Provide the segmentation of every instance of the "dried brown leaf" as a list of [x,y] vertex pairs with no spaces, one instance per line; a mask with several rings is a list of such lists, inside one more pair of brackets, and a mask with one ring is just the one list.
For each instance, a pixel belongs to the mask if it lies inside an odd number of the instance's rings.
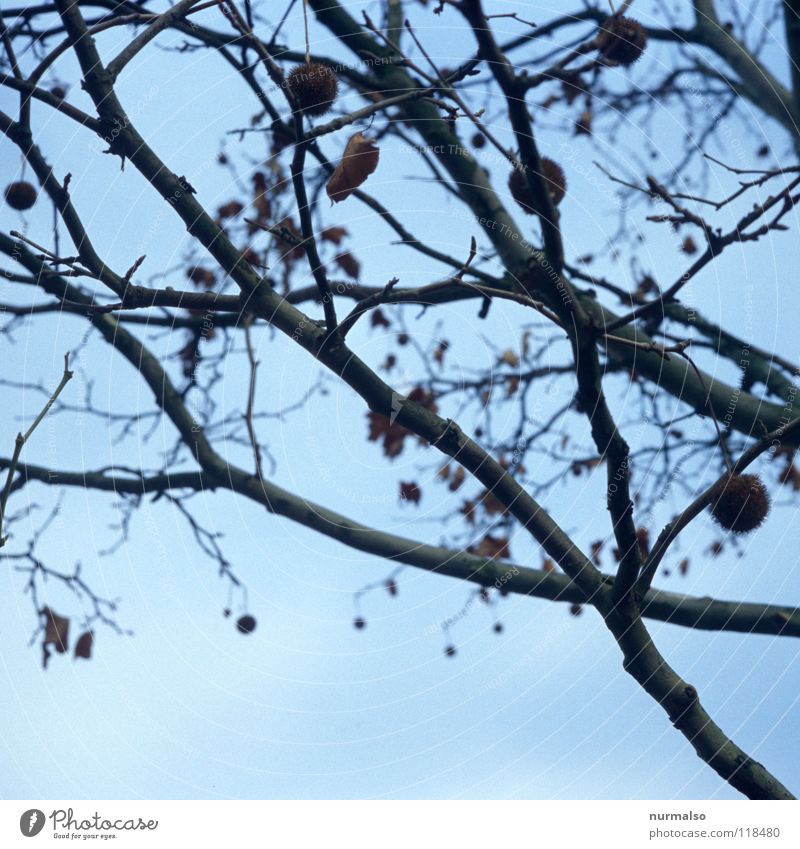
[[342,227],[332,226],[322,230],[319,237],[324,241],[330,242],[338,246],[342,241],[344,237],[348,235],[348,231]]
[[61,616],[57,614],[48,607],[44,607],[42,611],[46,618],[44,644],[53,644],[56,650],[60,653],[66,652],[68,647],[68,637],[69,619]]
[[414,482],[400,482],[400,495],[401,501],[408,501],[417,504],[420,502],[422,493],[418,485]]
[[457,491],[464,482],[466,475],[464,468],[460,466],[457,466],[451,477],[448,488],[452,492]]
[[90,659],[93,645],[93,631],[90,630],[83,633],[77,640],[74,651],[74,658],[79,658]]
[[334,259],[335,263],[342,269],[346,275],[353,279],[358,279],[360,274],[360,264],[350,251],[340,253]]
[[351,195],[377,168],[379,157],[379,149],[374,140],[369,139],[359,132],[355,134],[348,140],[341,160],[329,179],[326,188],[327,193],[333,204],[341,202]]
[[379,307],[372,312],[370,319],[370,327],[390,327],[391,325],[389,320]]
[[503,352],[500,358],[500,363],[503,363],[515,368],[519,365],[520,360],[516,353],[512,349],[508,349]]
[[473,553],[479,556],[491,559],[510,559],[509,539],[505,537],[497,537],[487,534],[481,542],[474,548]]

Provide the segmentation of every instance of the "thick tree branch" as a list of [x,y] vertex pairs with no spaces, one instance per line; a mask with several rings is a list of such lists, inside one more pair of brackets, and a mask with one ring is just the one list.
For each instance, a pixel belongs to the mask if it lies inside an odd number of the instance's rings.
[[[397,114],[390,117],[415,127],[438,158],[433,171],[450,188],[454,186],[486,234],[507,273],[500,287],[554,312],[578,322],[570,329],[578,376],[578,402],[590,418],[595,444],[608,463],[609,501],[622,563],[613,586],[505,466],[469,437],[453,422],[398,394],[338,338],[329,344],[336,321],[326,275],[317,254],[303,175],[305,150],[318,155],[314,140],[303,135],[302,119],[296,121],[297,146],[293,174],[308,261],[325,311],[326,327],[294,307],[271,286],[198,202],[188,178],[174,174],[142,138],[116,96],[113,84],[118,67],[104,67],[76,0],[57,0],[56,4],[99,118],[93,129],[109,142],[109,152],[131,163],[173,208],[192,234],[241,290],[241,307],[280,330],[351,387],[373,412],[385,415],[466,468],[563,568],[568,589],[598,608],[622,650],[626,670],[659,703],[705,761],[735,787],[753,798],[790,798],[790,792],[724,735],[700,705],[696,691],[672,670],[654,647],[635,604],[623,604],[639,572],[639,555],[627,483],[629,452],[604,399],[598,345],[603,345],[612,368],[627,367],[704,413],[708,402],[717,413],[734,407],[725,420],[747,435],[760,426],[776,429],[787,409],[698,374],[678,357],[668,358],[639,328],[620,326],[617,340],[602,333],[620,319],[562,276],[563,250],[554,252],[553,234],[545,224],[543,252],[527,243],[492,188],[488,174],[460,142],[451,126],[456,113],[442,119],[439,104],[417,94],[432,79],[409,61],[400,66],[395,54],[362,30],[334,0],[309,0],[321,21],[362,58],[370,62],[381,92],[390,97],[414,93],[396,103]],[[87,319],[138,369],[202,470],[183,482],[227,488],[357,548],[398,560],[409,555],[402,547],[425,548],[429,569],[438,549],[386,535],[313,505],[315,518],[308,517],[309,503],[229,464],[213,447],[156,358],[114,318],[88,304],[89,297],[53,273],[41,276],[41,287],[65,303],[86,304]],[[74,273],[89,273],[114,291],[124,307],[131,274],[121,277],[106,267],[94,251],[68,196],[68,179],[59,184],[33,141],[23,112],[19,121],[1,117],[0,126],[25,154],[78,247],[81,265]],[[539,158],[522,97],[516,97],[515,74],[492,37],[479,3],[466,0],[484,57],[488,58],[509,104],[509,114],[524,164],[534,168]],[[232,38],[213,33],[203,36],[239,71],[277,127],[280,115],[256,82],[256,66],[247,67],[246,49],[255,48],[274,83],[283,73],[272,51],[247,30]],[[753,94],[758,91],[758,63],[732,38],[715,46]],[[755,623],[785,634],[795,616],[763,608]],[[480,563],[478,583],[499,579],[493,568],[516,568],[475,557]],[[697,1],[698,21],[710,20],[721,33],[710,3]],[[657,609],[657,593],[648,590],[642,602],[647,616]],[[539,579],[554,592],[552,581],[531,569],[522,573],[529,582]],[[437,571],[446,571],[452,552],[439,548]],[[13,256],[35,274],[35,260],[24,252]],[[694,622],[722,621],[724,609],[710,617],[698,615]],[[132,474],[123,484],[142,487],[143,477]],[[228,44],[243,48],[241,63],[230,54]],[[763,109],[785,109],[774,97]],[[477,291],[499,291],[495,279]],[[610,492],[622,469],[620,492]],[[696,610],[702,600],[695,600],[680,607]],[[180,29],[187,25],[178,18],[168,23]],[[782,436],[797,440],[798,434],[789,431]],[[21,79],[12,62],[17,89]],[[783,387],[793,400],[794,386]]]
[[[510,272],[508,286],[527,276],[518,269],[531,263],[531,272],[539,282],[538,296],[546,299],[551,291],[552,279],[548,279],[547,268],[510,237],[520,232],[499,201],[483,171],[471,157],[458,137],[451,133],[435,108],[423,102],[412,110],[405,110],[409,119],[418,118],[417,126],[434,149],[441,149],[440,159],[455,180],[478,222],[484,222],[485,231],[500,252],[501,260]],[[615,362],[627,366],[701,413],[705,411],[704,394],[687,364],[674,357],[669,363],[656,354],[646,355],[620,346],[614,353]],[[395,66],[389,51],[369,37],[348,14],[338,7],[322,3],[318,15],[323,23],[330,26],[347,46],[371,60],[377,57],[382,61],[373,66],[376,73],[384,76],[383,89],[391,93],[406,92],[415,87],[403,69]],[[753,433],[760,419],[769,430],[778,427],[782,414],[782,406],[768,403],[753,395],[704,374],[704,381],[710,388],[710,398],[718,417],[722,417],[735,400],[730,426],[747,435]],[[245,69],[241,68],[225,50],[225,46],[236,40],[199,26],[177,21],[176,28],[203,41],[218,50],[241,71],[257,93],[262,91]],[[618,320],[618,316],[581,291],[576,292],[577,297],[598,328]],[[408,235],[402,238],[431,256],[456,267],[459,261],[445,256]],[[618,334],[645,344],[652,340],[641,330],[622,328]],[[591,18],[599,22],[607,17],[603,11],[588,10],[573,17],[577,20]],[[670,30],[653,30],[653,38],[681,40],[684,36]],[[302,60],[302,54],[285,53],[292,60]],[[389,222],[388,210],[379,211]],[[110,7],[107,3],[98,1],[97,6]]]
[[[271,512],[285,517],[354,549],[441,575],[468,581],[486,587],[501,587],[511,593],[567,603],[596,604],[600,596],[588,597],[564,574],[476,556],[467,552],[428,544],[375,529],[285,490],[266,480],[256,481],[239,471],[222,482],[201,472],[164,473],[133,476],[114,469],[76,472],[52,469],[25,463],[17,465],[19,476],[14,485],[14,491],[33,481],[52,487],[71,487],[134,495],[151,494],[187,488],[199,492],[226,489],[261,503]],[[773,605],[720,600],[650,589],[645,596],[642,605],[644,617],[694,629],[800,637],[800,609]],[[614,578],[604,575],[606,587],[601,593],[608,593]],[[8,467],[10,459],[0,457],[0,470]]]
[[[425,103],[411,103],[402,107],[404,115],[436,153],[439,160],[456,183],[465,202],[498,252],[500,260],[514,281],[532,278],[532,293],[555,308],[563,306],[563,298],[568,296],[556,284],[554,301],[554,270],[540,253],[527,250],[519,236],[521,231],[505,209],[485,173],[433,107]],[[657,353],[647,354],[620,344],[613,353],[614,361],[627,366],[703,414],[706,409],[705,393],[688,364],[677,358],[665,362]],[[784,409],[703,374],[712,406],[720,419],[726,415],[732,400],[737,399],[730,419],[730,426],[749,436],[756,428],[759,420],[769,429],[777,428]],[[390,51],[369,36],[339,4],[325,0],[309,0],[319,20],[357,55],[370,55],[390,58]],[[375,67],[384,89],[393,92],[409,90],[415,84],[403,69],[389,64]],[[605,328],[619,317],[586,293],[577,291],[576,296],[596,328]],[[620,328],[618,335],[647,345],[652,341],[643,330],[627,326]]]
[[[395,420],[468,469],[515,516],[571,578],[590,596],[603,585],[599,572],[556,523],[498,462],[462,432],[455,422],[441,418],[422,406],[398,394],[343,345],[326,346],[329,333],[285,301],[260,278],[196,200],[186,181],[171,173],[141,137],[119,102],[77,6],[69,0],[60,0],[57,4],[83,70],[86,87],[95,104],[101,121],[112,124],[119,129],[113,152],[129,159],[186,223],[188,229],[210,252],[241,288],[250,308],[308,351],[355,390],[372,410]],[[175,422],[200,464],[223,477],[225,471],[203,434],[198,433],[187,413]]]

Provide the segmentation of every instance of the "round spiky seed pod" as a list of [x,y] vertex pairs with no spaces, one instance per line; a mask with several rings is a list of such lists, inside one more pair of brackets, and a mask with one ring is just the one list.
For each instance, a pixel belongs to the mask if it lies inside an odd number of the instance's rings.
[[620,15],[616,15],[607,19],[601,27],[601,54],[606,60],[619,65],[628,66],[637,61],[644,51],[647,43],[647,37],[643,26],[636,20]]
[[543,175],[555,205],[560,204],[566,193],[567,184],[565,175],[563,170],[559,164],[546,156],[541,159]]
[[725,477],[713,490],[710,506],[712,516],[717,523],[724,528],[738,534],[748,533],[761,525],[768,514],[770,507],[770,500],[768,492],[763,482],[757,475],[747,474],[733,474]]
[[35,203],[37,199],[38,193],[35,187],[27,181],[18,181],[12,183],[7,186],[4,193],[6,202],[14,209],[20,211],[24,211],[30,209]]
[[287,78],[287,85],[301,109],[307,114],[313,116],[319,116],[330,110],[338,92],[338,78],[335,71],[330,67],[321,63],[312,62],[296,66],[292,69]]
[[[551,196],[553,203],[558,206],[566,194],[566,177],[560,165],[547,157],[541,157],[542,174]],[[512,196],[527,214],[535,214],[532,195],[528,188],[527,177],[523,171],[515,168],[510,175],[508,184]]]

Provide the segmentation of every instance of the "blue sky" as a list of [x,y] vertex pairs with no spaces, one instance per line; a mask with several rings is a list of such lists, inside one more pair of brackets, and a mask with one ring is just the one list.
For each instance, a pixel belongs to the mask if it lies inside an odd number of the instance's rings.
[[[735,798],[672,728],[663,713],[622,670],[619,652],[596,614],[569,617],[566,607],[514,596],[490,610],[478,604],[451,632],[459,654],[447,659],[440,623],[467,603],[470,586],[405,568],[396,599],[379,588],[361,598],[367,629],[355,632],[353,592],[388,575],[389,564],[351,550],[223,492],[199,495],[191,506],[221,537],[225,553],[249,588],[249,607],[260,625],[246,638],[222,614],[228,592],[181,516],[164,503],[145,502],[132,518],[130,540],[108,558],[97,554],[116,539],[108,496],[74,490],[65,495],[58,518],[39,543],[42,560],[69,570],[78,560],[101,594],[120,598],[119,620],[136,634],[123,638],[101,628],[91,663],[56,657],[43,672],[38,648],[26,647],[36,621],[20,575],[5,561],[0,606],[4,703],[0,797],[21,798]],[[436,543],[457,529],[442,521],[461,501],[428,480],[436,468],[429,452],[408,450],[392,464],[367,442],[364,405],[347,388],[330,381],[304,408],[264,424],[260,434],[278,463],[274,481],[337,511],[396,533]],[[657,645],[679,672],[698,687],[711,715],[741,746],[796,789],[799,690],[796,640],[697,632],[653,623]],[[169,53],[151,45],[123,73],[117,89],[135,124],[167,163],[188,176],[208,210],[232,197],[230,174],[215,165],[220,136],[247,123],[257,108],[230,71],[211,55]],[[58,174],[72,172],[72,196],[99,251],[118,272],[146,252],[142,278],[182,264],[188,236],[138,173],[97,152],[92,136],[36,104],[33,111],[40,145]],[[79,404],[90,377],[98,416],[59,415],[46,420],[24,451],[27,461],[68,469],[155,465],[175,434],[163,423],[145,443],[149,419],[121,445],[103,410],[152,410],[152,395],[123,359],[90,334],[63,400]],[[794,231],[722,256],[691,288],[692,302],[710,317],[795,361],[800,359],[791,308],[798,249]],[[794,506],[786,505],[742,545],[742,555],[697,561],[689,576],[661,579],[667,589],[746,600],[798,604]],[[424,173],[399,142],[386,140],[369,189],[419,232],[454,254],[463,254],[476,227],[418,177]],[[530,317],[513,304],[495,304],[490,322],[478,322],[474,305],[448,307],[420,319],[404,314],[416,341],[437,337],[445,320],[454,374],[493,362],[497,350],[516,346]],[[607,181],[590,163],[599,155],[583,138],[560,150],[571,189],[562,207],[568,254],[578,257],[612,236],[617,219]],[[394,236],[352,199],[324,212],[325,223],[349,227],[365,283],[380,284],[397,274],[405,285],[437,279],[444,267],[394,245]],[[5,375],[46,384],[58,379],[64,351],[79,349],[88,329],[82,319],[66,316],[23,323],[1,343]],[[314,362],[266,328],[253,333],[261,363],[259,396],[265,410],[277,411],[297,401],[321,376]],[[544,503],[582,547],[608,533],[600,475],[557,484]],[[442,66],[464,57],[467,41],[454,12],[437,19],[414,6],[414,25]],[[649,223],[641,262],[669,281],[685,267],[670,234]],[[43,399],[34,391],[7,392],[0,434],[10,454],[16,430],[35,415]],[[34,484],[14,496],[12,509],[42,505],[14,527],[14,542],[23,544],[46,514],[54,493]],[[217,398],[221,412],[243,407],[248,375],[241,355],[227,358]],[[397,327],[384,332],[358,327],[351,338],[357,352],[376,367],[384,359]],[[668,168],[682,148],[680,117],[670,114],[657,124],[658,168]],[[647,142],[644,129],[629,124],[620,143],[600,150],[607,163],[631,164]],[[23,228],[37,242],[50,239],[50,214],[42,205],[24,220],[2,207],[2,230]],[[144,330],[152,349],[165,358],[182,347],[183,334]],[[419,508],[397,504],[398,480],[420,480],[425,495]],[[686,533],[682,552],[700,552],[711,538],[703,517]],[[537,549],[518,532],[511,544],[516,562],[538,566]],[[639,412],[630,395],[612,395],[618,413],[635,434]],[[4,185],[19,174],[17,152],[4,140],[0,176]],[[753,123],[778,152],[786,145],[782,132],[753,113]],[[323,29],[312,27],[313,48],[322,53],[343,55]],[[539,119],[545,153],[562,145],[546,114]],[[115,30],[97,40],[104,56],[113,57],[125,40]],[[75,610],[74,601],[51,584],[46,600],[57,610]],[[35,294],[1,283],[2,299],[31,304]],[[534,457],[526,464],[532,480],[553,474],[548,461]],[[257,139],[243,149],[228,135],[226,145],[235,157],[260,152]],[[711,193],[721,195],[732,183],[730,176],[713,171]],[[67,56],[57,64],[58,77],[75,79],[75,63]],[[226,456],[249,465],[247,450],[226,442]],[[497,411],[497,432],[514,425],[510,409]],[[601,267],[625,286],[627,270],[607,263]],[[668,519],[680,499],[662,504],[656,527]],[[546,11],[528,4],[522,16],[544,20]],[[296,41],[302,22],[294,13],[286,30]],[[88,98],[75,89],[70,100],[89,110]],[[497,28],[516,35],[517,24],[497,20]],[[333,159],[342,140],[328,140],[325,148]],[[14,99],[2,90],[3,109],[13,109]],[[492,633],[496,612],[506,629]],[[716,219],[728,225],[740,208]],[[656,49],[641,62],[664,60]],[[181,42],[165,33],[158,45]]]

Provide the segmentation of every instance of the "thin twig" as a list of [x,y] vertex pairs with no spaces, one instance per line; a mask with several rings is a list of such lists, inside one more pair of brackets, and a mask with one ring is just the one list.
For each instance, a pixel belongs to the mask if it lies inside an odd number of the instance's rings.
[[65,353],[64,358],[64,370],[61,381],[29,428],[24,434],[20,431],[16,438],[14,450],[8,470],[5,486],[0,501],[0,549],[4,546],[8,538],[2,534],[3,524],[8,499],[11,492],[16,467],[23,448],[29,438],[48,412],[66,385],[73,376],[73,372],[69,368],[69,353]]
[[714,423],[723,457],[724,461],[729,473],[733,473],[729,455],[714,408],[710,401],[710,392],[707,388],[701,372],[691,357],[687,354],[685,350],[681,350],[676,352],[687,361],[694,371],[703,390],[705,407],[708,409]]
[[250,330],[252,322],[252,314],[247,314],[242,323],[245,339],[247,355],[250,366],[250,375],[247,405],[244,417],[254,455],[256,472],[259,481],[263,479],[263,475],[261,459],[261,450],[258,442],[253,419],[257,372],[259,362],[255,357]]
[[630,347],[634,347],[648,353],[652,352],[656,353],[666,361],[671,360],[669,353],[677,353],[682,354],[689,345],[691,341],[686,339],[678,341],[672,345],[661,345],[651,340],[647,342],[640,342],[634,339],[629,339],[609,334],[603,334],[604,338],[609,342],[616,344],[622,344]]
[[305,60],[307,65],[311,65],[308,19],[307,0],[303,0],[303,14],[304,24],[305,46]]
[[107,70],[111,77],[115,80],[123,68],[154,38],[163,30],[182,18],[200,0],[182,0],[160,15],[112,60],[107,66]]

